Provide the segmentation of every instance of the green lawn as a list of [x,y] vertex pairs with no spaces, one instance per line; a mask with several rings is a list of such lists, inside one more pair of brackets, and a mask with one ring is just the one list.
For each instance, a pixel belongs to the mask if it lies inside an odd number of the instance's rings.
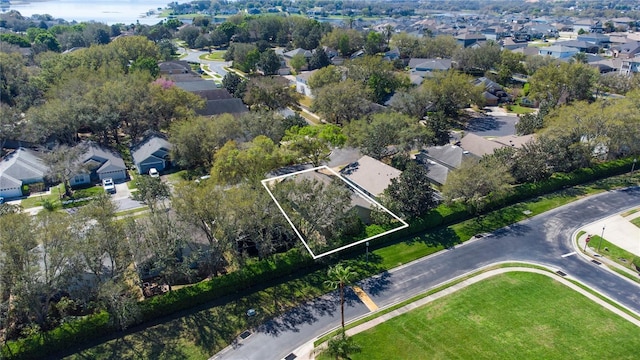
[[507,107],[507,111],[511,113],[522,114],[526,114],[531,113],[535,111],[535,109],[514,104],[515,105],[510,105]]
[[625,267],[635,271],[635,269],[632,265],[633,260],[635,255],[611,243],[604,238],[602,238],[598,235],[591,235],[591,239],[589,243],[589,247],[604,257],[609,259]]
[[638,218],[635,218],[629,221],[633,224],[638,227],[640,227],[640,217],[636,217]]
[[217,51],[213,51],[209,54],[204,54],[198,57],[202,60],[217,61],[224,61],[224,54],[227,52],[223,50],[215,50]]
[[[62,205],[59,198],[64,192],[62,185],[51,187],[51,191],[49,195],[38,195],[21,200],[21,205],[24,209],[42,206],[44,200],[49,201],[57,208],[60,208]],[[86,188],[78,189],[73,190],[73,194],[71,198],[65,198],[63,201],[75,199],[79,199],[91,197],[104,192],[103,188],[100,186],[91,186]],[[70,204],[64,207],[73,207],[78,205]]]
[[[497,276],[473,285],[427,305],[392,319],[353,337],[355,341],[363,349],[361,353],[352,355],[352,359],[395,359],[400,354],[406,359],[637,359],[637,350],[640,345],[640,328],[552,279],[538,274],[513,272]],[[324,355],[321,359],[330,359]]]

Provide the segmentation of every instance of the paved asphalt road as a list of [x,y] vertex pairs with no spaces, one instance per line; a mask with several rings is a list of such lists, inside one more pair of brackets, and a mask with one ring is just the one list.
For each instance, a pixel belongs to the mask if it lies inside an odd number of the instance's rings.
[[519,119],[516,115],[492,115],[491,116],[474,118],[470,120],[468,125],[465,131],[471,133],[484,137],[489,136],[497,137],[501,136],[516,135],[515,126]]
[[[379,307],[407,299],[441,283],[489,264],[501,261],[525,261],[543,264],[562,271],[640,313],[640,286],[576,255],[561,257],[574,251],[570,238],[574,231],[589,223],[630,207],[640,205],[640,188],[636,188],[608,192],[587,198],[534,217],[497,231],[490,236],[448,250],[365,280],[359,284]],[[217,355],[213,359],[281,359],[306,342],[338,326],[340,322],[339,299],[332,293],[296,308],[282,316],[257,327],[249,337],[239,341],[232,350]],[[350,291],[345,309],[345,317],[347,321],[368,313],[368,309]]]
[[209,68],[213,71],[224,77],[227,72],[224,68],[230,66],[232,62],[203,60],[198,57],[201,55],[209,53],[206,51],[195,50],[183,48],[179,48],[179,53],[185,53],[188,55],[181,59],[182,60],[189,61],[209,65]]

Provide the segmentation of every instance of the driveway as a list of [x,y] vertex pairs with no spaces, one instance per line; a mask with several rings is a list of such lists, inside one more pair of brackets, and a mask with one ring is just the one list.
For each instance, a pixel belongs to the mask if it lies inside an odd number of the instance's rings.
[[210,53],[207,51],[196,50],[179,47],[179,53],[188,54],[183,58],[181,60],[208,65],[211,71],[217,73],[221,76],[225,76],[227,72],[224,68],[231,66],[231,62],[222,61],[202,60],[199,56]]
[[498,137],[516,134],[515,125],[519,120],[519,117],[515,114],[509,113],[499,107],[487,107],[484,115],[480,115],[474,114],[474,117],[469,121],[465,132],[472,133],[479,136],[488,137]]
[[[610,297],[640,314],[640,286],[576,254],[571,238],[574,232],[579,228],[609,215],[640,204],[640,188],[633,188],[608,192],[583,199],[496,231],[489,236],[475,240],[415,261],[362,281],[358,284],[379,308],[405,300],[447,281],[493,263],[507,261],[521,261],[537,263],[560,270],[590,287]],[[340,322],[339,303],[335,292],[304,304],[275,319],[256,327],[249,336],[213,357],[217,359],[282,359],[310,340],[338,326]],[[368,308],[350,292],[345,308],[345,321],[351,321],[370,312]]]

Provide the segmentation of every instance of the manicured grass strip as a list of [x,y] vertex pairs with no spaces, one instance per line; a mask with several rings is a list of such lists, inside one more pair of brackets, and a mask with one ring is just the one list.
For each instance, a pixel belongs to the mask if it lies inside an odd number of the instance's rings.
[[353,337],[356,343],[362,347],[362,353],[352,355],[352,359],[393,359],[399,354],[408,359],[430,359],[449,358],[474,359],[569,359],[635,358],[640,341],[640,328],[550,278],[537,274],[514,272],[493,277],[431,303],[425,306],[387,321]]
[[621,311],[634,318],[640,320],[640,317],[636,314],[621,306],[617,303],[597,292],[583,284],[574,280],[566,279],[571,282],[577,286],[588,292]]
[[[589,243],[589,247],[593,250],[609,260],[613,261],[622,266],[630,269],[635,270],[632,266],[633,258],[634,260],[635,255],[619,247],[603,238],[598,235],[592,235]],[[598,248],[601,250],[598,253]]]
[[640,217],[636,217],[638,218],[635,218],[629,221],[633,224],[638,227],[640,227]]
[[626,217],[633,214],[637,213],[640,209],[632,209],[628,211],[623,213],[624,214],[621,214],[622,217]]
[[149,211],[149,209],[147,206],[143,206],[143,207],[136,208],[122,211],[115,213],[116,217],[120,217],[127,216],[138,213],[143,212]]
[[213,51],[209,54],[204,54],[199,56],[200,60],[219,61],[224,61],[224,55],[227,51],[218,50],[217,51]]

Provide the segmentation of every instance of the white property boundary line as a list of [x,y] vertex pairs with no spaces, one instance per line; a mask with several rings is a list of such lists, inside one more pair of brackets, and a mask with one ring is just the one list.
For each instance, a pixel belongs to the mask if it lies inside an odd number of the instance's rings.
[[[294,231],[310,254],[313,259],[317,259],[360,244],[389,234],[408,227],[409,226],[406,222],[366,194],[355,186],[349,181],[332,169],[324,165],[321,166],[274,177],[262,180],[261,182]],[[305,240],[284,210],[269,188],[270,187],[266,184],[274,181],[283,179],[287,177],[303,173],[320,170],[320,169],[329,171],[331,173],[336,176],[353,189],[366,200],[378,207],[382,209],[403,225],[398,227],[362,240],[316,255],[312,251]]]

